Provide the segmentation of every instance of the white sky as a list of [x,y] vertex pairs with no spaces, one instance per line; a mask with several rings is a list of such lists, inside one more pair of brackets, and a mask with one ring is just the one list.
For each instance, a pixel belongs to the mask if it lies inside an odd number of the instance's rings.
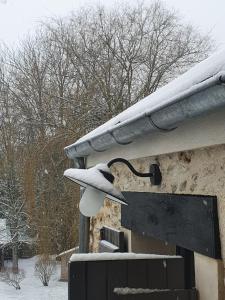
[[[113,5],[115,0],[0,0],[0,40],[10,44],[17,42],[36,27],[39,21],[52,16],[66,16],[70,11],[75,10],[80,7],[92,4],[98,4]],[[219,46],[224,45],[225,47],[225,0],[163,0],[167,5],[174,8],[179,11],[184,20],[190,22],[199,28],[201,31],[206,33],[211,32],[212,37],[214,38]],[[134,4],[137,3],[137,0],[130,0],[126,2]],[[124,0],[116,0],[117,7]],[[146,0],[143,2],[147,3],[152,0]]]

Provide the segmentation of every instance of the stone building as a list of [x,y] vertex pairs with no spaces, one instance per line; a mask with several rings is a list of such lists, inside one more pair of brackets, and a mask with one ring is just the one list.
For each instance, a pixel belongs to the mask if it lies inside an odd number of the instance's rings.
[[[225,299],[224,288],[225,234],[225,50],[202,62],[181,76],[96,129],[65,149],[69,158],[80,160],[85,158],[87,168],[102,162],[107,162],[114,158],[122,157],[130,161],[135,168],[142,172],[149,172],[149,163],[155,163],[159,165],[162,173],[162,181],[159,186],[151,185],[148,179],[136,177],[125,165],[115,164],[111,170],[115,178],[115,184],[121,191],[158,193],[170,196],[173,195],[198,195],[202,200],[212,195],[217,200],[217,204],[221,250],[221,257],[206,255],[193,250],[194,256],[195,281],[201,300],[220,300]],[[143,227],[143,233],[125,229],[128,239],[129,251],[151,253],[175,253],[175,245],[150,236]],[[121,230],[121,206],[107,200],[97,216],[91,219],[91,235],[90,246],[93,251],[97,251],[99,235],[99,230],[104,224]],[[198,232],[198,227],[203,220],[199,220],[199,224],[195,228]],[[205,230],[207,235],[208,226]]]

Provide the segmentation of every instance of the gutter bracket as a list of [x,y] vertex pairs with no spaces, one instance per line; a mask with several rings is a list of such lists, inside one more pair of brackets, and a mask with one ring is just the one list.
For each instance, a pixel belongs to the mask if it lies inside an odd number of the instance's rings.
[[152,126],[158,130],[158,131],[165,132],[169,132],[174,130],[178,128],[177,126],[175,127],[170,128],[172,129],[167,129],[158,127],[154,122],[151,117],[151,115],[148,115],[148,118]]

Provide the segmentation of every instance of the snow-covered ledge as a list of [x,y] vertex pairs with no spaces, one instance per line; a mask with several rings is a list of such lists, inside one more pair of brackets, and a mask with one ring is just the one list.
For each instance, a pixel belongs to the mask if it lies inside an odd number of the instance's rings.
[[136,288],[132,288],[127,287],[123,288],[114,288],[114,293],[118,295],[128,295],[145,294],[149,294],[157,292],[167,292],[171,290],[167,289],[150,289]]
[[79,254],[73,254],[70,259],[70,262],[79,261],[97,261],[116,260],[128,260],[147,259],[165,259],[176,258],[180,258],[181,256],[162,255],[150,254],[146,254],[126,253],[91,253],[83,254],[77,253]]

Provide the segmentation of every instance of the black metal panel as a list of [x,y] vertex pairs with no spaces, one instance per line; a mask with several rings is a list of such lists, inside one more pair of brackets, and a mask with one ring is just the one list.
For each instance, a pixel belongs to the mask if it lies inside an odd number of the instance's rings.
[[166,263],[167,267],[167,283],[168,289],[184,289],[185,287],[184,268],[184,262],[183,258],[182,260],[178,258],[176,259],[167,259]]
[[87,284],[86,282],[87,290],[87,300],[91,300],[95,299],[102,300],[106,300],[107,298],[107,279],[106,266],[106,262],[104,261],[91,261],[86,263],[87,265]]
[[[156,289],[183,289],[185,284],[182,284],[184,275],[184,259],[182,258],[173,257],[168,259],[162,258],[123,260],[90,261],[72,262],[69,265],[69,300],[91,300],[95,299],[100,300],[119,300],[121,297],[114,293],[114,288],[119,287],[143,288]],[[128,296],[123,296],[123,300],[130,300],[130,295]]]
[[75,300],[77,299],[82,300],[86,300],[86,293],[87,289],[86,282],[86,263],[84,262],[71,262],[73,263],[69,263],[69,267],[68,294],[68,299],[71,300]]
[[122,205],[121,222],[123,226],[140,234],[159,239],[202,254],[214,258],[221,258],[219,230],[217,208],[217,198],[213,196],[183,195],[173,194],[130,192],[122,192],[129,206]]
[[155,289],[164,289],[168,288],[167,283],[167,281],[166,260],[158,259],[151,259],[153,260],[149,260],[147,264],[148,272],[148,288]]
[[[113,261],[113,260],[107,263],[108,264],[107,269],[108,267],[108,298],[106,299],[111,300],[118,300],[118,295],[114,293],[114,288],[117,287],[126,287],[127,285],[127,261],[120,260],[118,261]],[[123,300],[129,300],[125,295]]]
[[185,288],[188,289],[194,288],[196,286],[195,283],[195,273],[194,256],[194,252],[187,249],[185,249],[181,247],[176,247],[176,254],[182,256],[184,259],[184,268],[185,284]]
[[127,263],[127,274],[128,272],[127,285],[128,287],[137,288],[147,288],[148,286],[148,277],[147,272],[148,270],[147,265],[147,261],[145,260],[128,260]]

